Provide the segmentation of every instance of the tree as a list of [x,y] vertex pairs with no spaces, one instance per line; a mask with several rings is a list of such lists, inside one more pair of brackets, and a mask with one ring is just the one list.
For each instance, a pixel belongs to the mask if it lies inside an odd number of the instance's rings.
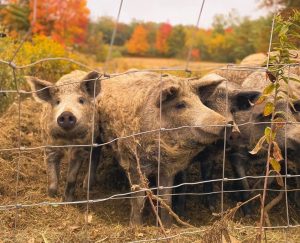
[[104,43],[103,37],[103,33],[102,32],[97,30],[97,24],[90,22],[88,26],[88,31],[85,43],[81,46],[80,45],[79,51],[80,51],[92,56],[95,56],[97,62],[98,61],[105,61],[107,55],[108,49],[108,45]]
[[147,39],[148,35],[148,33],[142,24],[136,26],[131,37],[127,43],[126,45],[127,49],[130,54],[142,55],[146,54],[149,48],[149,44]]
[[9,32],[11,36],[16,37],[18,34],[27,32],[30,26],[29,17],[30,10],[28,5],[28,1],[26,0],[21,1],[18,3],[14,0],[10,0],[4,5],[0,5],[0,19],[2,27],[5,31]]
[[168,53],[169,47],[167,41],[170,35],[172,30],[172,26],[171,25],[167,23],[162,23],[164,24],[161,24],[158,30],[157,30],[155,46],[157,50],[160,54],[166,55]]
[[270,7],[280,6],[286,8],[300,8],[300,1],[298,0],[261,0],[260,2],[260,6],[263,7],[272,8]]
[[300,1],[298,0],[260,0],[260,4],[259,6],[263,8],[276,9],[278,8],[281,9],[281,16],[283,16],[287,17],[294,13],[295,8],[296,9],[300,10]]
[[[55,40],[63,44],[72,44],[76,43],[78,44],[83,43],[85,39],[87,26],[88,22],[89,11],[86,5],[86,0],[67,0],[63,1],[57,0],[49,0],[47,1],[37,1],[37,11],[36,22],[32,29],[34,33],[44,34],[51,37]],[[32,21],[33,15],[34,0],[30,0],[30,7],[31,11],[30,18]]]
[[183,54],[183,52],[185,45],[186,37],[185,33],[184,28],[182,25],[178,25],[173,28],[169,37],[167,41],[168,47],[169,47],[168,51],[168,55],[173,56],[179,56]]

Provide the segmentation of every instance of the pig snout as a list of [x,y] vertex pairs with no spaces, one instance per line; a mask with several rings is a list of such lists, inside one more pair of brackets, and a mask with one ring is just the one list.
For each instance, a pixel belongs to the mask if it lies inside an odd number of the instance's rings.
[[57,122],[59,126],[65,130],[70,130],[75,127],[77,120],[73,113],[66,111],[65,111],[57,118]]

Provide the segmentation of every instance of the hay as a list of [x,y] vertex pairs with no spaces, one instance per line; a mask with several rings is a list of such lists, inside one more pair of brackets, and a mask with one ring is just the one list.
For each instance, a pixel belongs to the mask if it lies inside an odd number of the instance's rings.
[[[85,242],[87,238],[93,242],[124,242],[132,240],[152,239],[162,236],[160,229],[154,226],[153,214],[144,215],[149,219],[149,226],[132,228],[128,226],[130,208],[129,199],[121,199],[91,204],[87,224],[85,222],[86,205],[70,206],[42,206],[17,209],[17,227],[14,229],[15,210],[0,210],[0,242]],[[47,193],[47,184],[46,169],[43,158],[43,149],[22,152],[19,160],[19,151],[0,152],[0,206],[17,203],[21,204],[47,201],[60,202],[61,198],[48,198]],[[198,225],[198,228],[189,229],[176,227],[167,230],[167,236],[176,236],[172,242],[201,242],[203,234],[216,219],[207,209],[198,197],[187,197],[187,217],[193,225]],[[21,113],[21,146],[31,147],[43,145],[41,138],[38,118],[42,108],[30,98],[22,100]],[[129,191],[128,185],[114,185],[126,180],[116,165],[108,167],[104,162],[101,168],[101,180],[95,191],[91,192],[91,199],[102,198],[115,194]],[[18,102],[15,102],[0,119],[0,149],[18,147]],[[247,221],[240,219],[244,223],[230,221],[228,229],[231,236],[240,241],[249,242],[256,231],[250,228],[242,229],[236,229],[244,226]],[[268,242],[285,242],[285,234],[283,230],[267,231]],[[288,229],[288,238],[290,242],[300,242],[300,229]],[[291,216],[290,223],[295,224],[299,223],[299,212],[291,206],[290,211]],[[284,206],[275,208],[275,213],[271,215],[271,222],[278,217],[284,217]],[[63,192],[66,169],[66,163],[62,163],[62,169],[60,187],[60,197]],[[86,193],[80,184],[76,191],[77,199],[86,199]],[[15,196],[16,188],[17,165],[19,161],[20,170],[17,201]],[[199,173],[193,166],[189,174],[199,181]],[[83,179],[85,173],[84,169],[80,175],[79,182]],[[255,225],[255,221],[249,219],[247,225]],[[235,203],[225,204],[225,208],[232,207]],[[201,188],[192,187],[196,191],[201,192]]]

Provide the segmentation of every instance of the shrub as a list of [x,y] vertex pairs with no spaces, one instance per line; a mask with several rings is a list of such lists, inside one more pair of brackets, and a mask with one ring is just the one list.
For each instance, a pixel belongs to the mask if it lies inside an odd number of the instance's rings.
[[[16,69],[16,83],[14,80],[12,68],[5,64],[0,64],[0,90],[9,90],[24,89],[28,90],[24,77],[24,75],[28,75],[37,76],[43,79],[53,82],[57,80],[63,75],[71,71],[79,68],[78,65],[68,61],[62,60],[50,60],[22,69]],[[74,59],[78,58],[73,54],[69,53],[62,45],[45,36],[34,36],[31,41],[26,41],[18,52],[13,61],[18,66],[30,64],[44,58],[65,57]],[[6,61],[10,61],[21,42],[11,38],[0,38],[0,59]],[[0,114],[2,114],[15,98],[16,93],[2,92],[0,95]]]

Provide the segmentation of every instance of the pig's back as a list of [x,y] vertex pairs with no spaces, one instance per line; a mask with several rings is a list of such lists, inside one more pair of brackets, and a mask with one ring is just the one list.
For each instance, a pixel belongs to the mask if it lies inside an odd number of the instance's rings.
[[148,99],[151,95],[153,89],[159,84],[160,78],[159,74],[146,72],[141,73],[135,73],[122,75],[114,77],[101,81],[101,91],[97,101],[100,118],[101,127],[106,135],[110,139],[117,137],[129,135],[140,131],[140,119],[141,113]]

